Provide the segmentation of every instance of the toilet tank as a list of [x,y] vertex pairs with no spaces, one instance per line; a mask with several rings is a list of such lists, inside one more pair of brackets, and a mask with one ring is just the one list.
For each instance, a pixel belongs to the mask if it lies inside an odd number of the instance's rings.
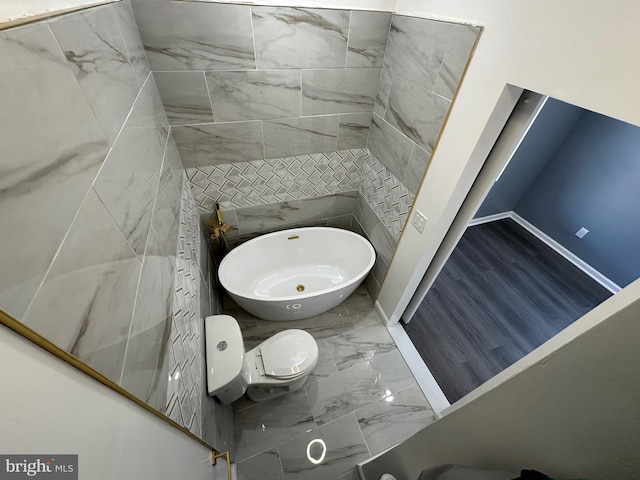
[[207,374],[207,381],[208,395],[217,397],[225,404],[233,402],[242,396],[247,388],[247,383],[243,375],[245,367],[245,352],[242,335],[238,322],[232,317],[228,315],[216,315],[205,318],[205,339]]

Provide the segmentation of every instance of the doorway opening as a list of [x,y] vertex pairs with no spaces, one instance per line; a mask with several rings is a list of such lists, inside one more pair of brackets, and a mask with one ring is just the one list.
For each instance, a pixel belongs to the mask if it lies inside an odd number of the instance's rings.
[[[437,271],[428,272],[403,317],[403,327],[449,402],[453,403],[533,350],[640,276],[640,224],[637,207],[640,203],[640,128],[530,91],[525,90],[473,187],[484,189],[484,200],[478,205],[477,197],[470,194],[462,209],[473,209],[473,219],[461,228],[450,230],[437,256],[448,258]],[[519,123],[520,138],[510,137],[509,129]]]

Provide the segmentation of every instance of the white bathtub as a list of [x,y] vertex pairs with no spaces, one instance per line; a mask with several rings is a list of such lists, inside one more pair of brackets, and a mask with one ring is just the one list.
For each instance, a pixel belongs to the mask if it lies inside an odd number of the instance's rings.
[[259,318],[276,321],[284,321],[308,318],[327,311],[345,300],[359,285],[374,265],[375,251],[369,242],[361,236],[347,230],[325,227],[307,227],[281,231],[264,235],[249,241],[232,250],[223,260],[219,268],[219,280],[238,305]]

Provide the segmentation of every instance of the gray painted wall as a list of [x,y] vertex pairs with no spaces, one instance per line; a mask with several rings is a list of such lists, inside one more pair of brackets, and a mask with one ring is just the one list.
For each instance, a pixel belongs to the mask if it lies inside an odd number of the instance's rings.
[[[515,209],[517,213],[606,276],[621,286],[626,286],[640,275],[640,218],[637,211],[640,201],[640,189],[637,184],[640,177],[640,128],[591,112],[585,112],[517,205]],[[581,241],[574,234],[582,225],[590,231]]]
[[500,178],[494,185],[477,213],[476,218],[513,210],[540,172],[551,158],[575,124],[583,111],[579,108],[554,99],[549,98],[512,159]]

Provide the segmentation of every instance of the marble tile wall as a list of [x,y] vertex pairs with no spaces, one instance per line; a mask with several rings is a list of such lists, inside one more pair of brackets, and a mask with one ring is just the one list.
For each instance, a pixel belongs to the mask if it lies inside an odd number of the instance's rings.
[[[163,413],[180,399],[182,423],[203,436],[201,408],[204,379],[200,359],[204,358],[200,332],[202,317],[211,311],[209,264],[200,254],[199,219],[182,161],[128,1],[123,1],[0,32],[0,219],[5,226],[0,233],[0,308]],[[168,388],[167,380],[179,362],[184,375],[183,389]],[[182,357],[171,347],[178,338],[183,342]]]
[[143,41],[186,168],[199,167],[364,147],[374,107],[391,14],[379,12],[218,4],[203,2],[158,2],[154,0],[132,0]]
[[416,193],[443,124],[446,115],[480,30],[479,27],[397,15],[393,15],[391,22],[374,109],[374,113],[367,145],[372,154],[388,168],[393,174],[412,194]]

